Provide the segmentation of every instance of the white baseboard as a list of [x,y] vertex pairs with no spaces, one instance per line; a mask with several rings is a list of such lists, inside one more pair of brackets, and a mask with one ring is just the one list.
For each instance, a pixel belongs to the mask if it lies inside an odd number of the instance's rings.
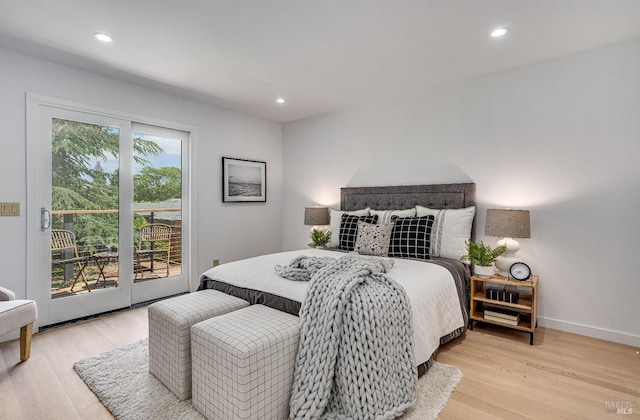
[[624,344],[640,348],[640,336],[622,332],[609,330],[591,326],[564,321],[550,318],[538,317],[538,325],[549,328],[578,334],[601,339]]

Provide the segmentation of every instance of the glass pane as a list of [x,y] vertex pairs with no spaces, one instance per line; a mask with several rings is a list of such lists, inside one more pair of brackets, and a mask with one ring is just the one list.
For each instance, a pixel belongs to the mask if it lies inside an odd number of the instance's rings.
[[52,203],[51,248],[52,256],[51,279],[51,298],[58,298],[103,288],[118,286],[118,267],[117,263],[118,235],[119,181],[118,177],[119,157],[119,128],[54,118],[52,122]]
[[182,275],[182,267],[182,140],[139,132],[134,132],[134,243],[135,255],[134,264],[135,282],[146,281],[166,277]]

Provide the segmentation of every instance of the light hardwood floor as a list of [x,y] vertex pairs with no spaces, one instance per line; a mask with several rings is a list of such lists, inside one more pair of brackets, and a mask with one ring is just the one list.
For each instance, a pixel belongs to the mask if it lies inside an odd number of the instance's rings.
[[[478,325],[462,338],[444,347],[436,360],[458,366],[465,374],[441,415],[443,419],[612,419],[640,418],[640,357],[632,347],[543,328],[537,330],[534,346],[528,345],[529,335],[496,327]],[[147,308],[138,308],[34,334],[30,360],[19,364],[19,340],[0,343],[0,419],[111,419],[110,414],[76,374],[72,367],[75,361],[136,341],[147,336]],[[606,405],[616,403],[631,404],[632,415],[618,415]]]

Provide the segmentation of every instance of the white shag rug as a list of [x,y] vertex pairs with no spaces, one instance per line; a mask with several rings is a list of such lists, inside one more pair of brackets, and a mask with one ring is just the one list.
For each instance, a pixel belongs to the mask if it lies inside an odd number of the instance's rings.
[[[148,341],[145,339],[138,342],[79,361],[74,364],[74,369],[87,385],[98,397],[107,409],[119,420],[175,419],[186,420],[204,420],[203,416],[192,407],[191,400],[180,401],[148,371]],[[419,420],[436,419],[462,377],[462,373],[457,367],[437,362],[434,363],[428,372],[419,379],[417,388],[418,398],[416,404],[401,417],[404,420]]]

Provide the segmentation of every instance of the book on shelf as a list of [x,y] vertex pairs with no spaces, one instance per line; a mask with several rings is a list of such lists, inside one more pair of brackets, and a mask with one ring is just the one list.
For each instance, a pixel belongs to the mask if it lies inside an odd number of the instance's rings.
[[487,299],[495,300],[500,301],[517,304],[519,300],[519,293],[516,291],[511,291],[503,289],[487,288],[485,294]]
[[507,324],[510,325],[517,326],[519,321],[510,319],[502,318],[490,315],[485,313],[484,315],[484,319]]
[[502,308],[487,307],[484,311],[485,315],[489,315],[495,317],[503,319],[512,320],[518,322],[520,316],[519,312],[514,311],[510,311]]

